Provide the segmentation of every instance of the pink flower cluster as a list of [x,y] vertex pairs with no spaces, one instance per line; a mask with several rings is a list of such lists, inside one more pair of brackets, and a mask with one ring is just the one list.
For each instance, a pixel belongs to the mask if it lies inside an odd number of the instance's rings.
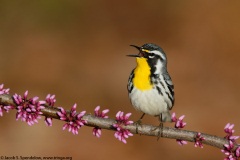
[[30,126],[34,124],[34,123],[38,123],[38,119],[42,118],[41,117],[40,115],[42,114],[41,109],[46,108],[44,107],[45,101],[38,101],[38,97],[29,98],[29,99],[27,98],[28,94],[28,91],[26,91],[23,96],[16,94],[13,95],[13,99],[16,105],[17,105],[16,110],[17,108],[16,119],[17,120],[21,119],[22,121],[27,122]]
[[2,88],[4,87],[4,84],[1,84],[0,87],[0,95],[5,94],[9,94],[9,90],[11,90],[9,88],[7,89]]
[[[6,106],[0,105],[0,116],[3,116],[3,111],[4,111],[8,113],[10,109],[14,109],[14,107],[12,106]],[[9,94],[9,90],[11,90],[9,88],[7,89],[2,88],[5,86],[2,84],[0,86],[0,95],[5,94]]]
[[[49,107],[53,107],[56,101],[55,96],[56,95],[51,95],[49,94],[47,95],[45,101],[47,106],[48,105]],[[45,117],[45,124],[48,126],[52,126],[52,118],[50,117]]]
[[[175,128],[177,129],[181,129],[185,127],[187,123],[185,122],[183,122],[183,120],[185,116],[186,115],[183,115],[178,118],[177,118],[175,113],[173,113],[172,116],[172,118],[171,118],[174,123],[175,121]],[[194,146],[197,147],[203,148],[203,146],[202,141],[206,139],[201,135],[201,133],[199,132],[195,135],[197,136],[193,139],[195,140]],[[187,141],[179,139],[176,140],[178,144],[182,146],[183,145],[187,144]]]
[[[98,117],[104,118],[108,118],[108,116],[106,115],[109,111],[109,109],[106,109],[102,111],[100,111],[100,106],[97,106],[94,111],[95,116]],[[92,132],[94,136],[98,137],[99,139],[101,135],[101,131],[102,132],[100,127],[94,127]]]
[[122,128],[122,125],[127,126],[125,125],[133,124],[133,121],[128,120],[131,115],[131,113],[126,113],[128,114],[124,115],[124,112],[120,111],[116,114],[116,119],[117,123],[113,124],[113,127],[117,130],[114,135],[116,139],[117,138],[120,141],[126,144],[127,143],[126,138],[130,137],[128,136],[133,136],[133,135],[129,130]]
[[203,148],[203,146],[202,141],[206,139],[200,134],[202,133],[198,132],[195,138],[195,142],[194,146],[197,147]]
[[77,106],[78,105],[74,104],[71,109],[68,117],[68,114],[65,109],[64,109],[61,107],[59,107],[59,111],[57,113],[61,120],[66,121],[68,122],[63,125],[63,130],[68,129],[68,131],[73,133],[74,135],[78,134],[78,130],[87,123],[87,121],[82,119],[83,116],[85,115],[86,111],[83,111],[79,113],[76,112],[76,108]]
[[[0,116],[3,116],[3,111],[9,112],[10,109],[17,109],[16,120],[22,119],[22,121],[27,122],[30,126],[36,123],[38,123],[38,119],[40,119],[42,114],[41,110],[47,107],[54,107],[56,100],[54,95],[48,94],[45,99],[45,101],[39,101],[37,96],[32,98],[28,98],[28,91],[26,91],[23,96],[16,94],[13,95],[13,100],[17,107],[10,106],[0,105]],[[76,109],[77,105],[74,103],[70,111],[66,111],[63,107],[58,107],[59,111],[58,110],[57,114],[61,120],[66,122],[63,126],[63,130],[67,129],[74,134],[78,134],[78,130],[88,122],[86,120],[82,119],[86,112],[87,111],[83,111],[77,114]],[[126,138],[133,135],[129,130],[123,129],[123,125],[125,126],[133,123],[133,121],[128,120],[131,115],[131,113],[124,114],[123,112],[119,111],[116,115],[116,119],[117,123],[113,125],[117,130],[114,134],[116,138],[126,144]],[[110,111],[107,109],[100,111],[100,106],[97,106],[94,111],[95,117],[105,118],[109,118],[106,114]],[[94,127],[92,132],[94,136],[99,138],[102,132],[100,127]],[[9,89],[3,89],[4,85],[2,83],[0,86],[0,94],[9,94]],[[47,126],[52,126],[52,118],[45,116],[45,122]]]
[[236,140],[240,137],[238,136],[233,136],[233,134],[235,131],[234,129],[233,131],[234,124],[232,124],[229,123],[225,126],[224,130],[227,135],[224,137],[230,141],[236,142],[234,141]]
[[240,158],[240,146],[235,149],[237,150],[234,150],[234,145],[235,141],[240,137],[238,136],[233,136],[233,134],[235,130],[233,130],[234,124],[232,124],[228,123],[225,127],[224,130],[227,135],[224,137],[228,140],[228,144],[226,144],[224,145],[224,149],[220,150],[227,156],[223,159],[226,160],[236,160]]
[[178,118],[177,118],[175,113],[173,113],[172,116],[172,118],[171,118],[174,123],[175,121],[175,128],[178,129],[184,128],[186,126],[186,122],[183,122],[183,120],[185,116],[186,115],[183,115]]
[[[177,118],[175,113],[173,113],[171,117],[173,123],[174,121],[175,123],[175,128],[178,129],[184,128],[186,126],[186,122],[183,122],[183,120],[185,116],[186,115],[183,115],[178,118]],[[187,141],[179,139],[176,140],[178,144],[182,146],[182,145],[187,144]]]

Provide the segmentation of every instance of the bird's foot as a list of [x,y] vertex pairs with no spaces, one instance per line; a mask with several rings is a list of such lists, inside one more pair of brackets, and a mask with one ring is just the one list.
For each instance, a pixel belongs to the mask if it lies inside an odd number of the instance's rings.
[[134,122],[134,123],[136,126],[136,133],[141,135],[141,133],[139,133],[139,128],[138,130],[139,126],[142,126],[142,122],[140,118],[138,121]]
[[157,138],[157,142],[160,138],[161,136],[162,138],[163,125],[163,124],[164,123],[160,122],[159,126],[154,128],[154,129],[151,130],[154,131],[158,129],[159,129]]
[[159,130],[157,140],[157,142],[160,138],[161,136],[162,138],[163,125],[163,123],[161,121],[158,128],[159,128]]

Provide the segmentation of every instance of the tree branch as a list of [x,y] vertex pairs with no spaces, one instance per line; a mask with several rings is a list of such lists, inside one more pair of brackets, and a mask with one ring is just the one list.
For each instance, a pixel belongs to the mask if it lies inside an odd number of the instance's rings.
[[[122,126],[123,129],[128,129],[131,133],[135,134],[139,134],[149,136],[153,136],[158,137],[160,132],[161,133],[161,137],[166,138],[183,140],[191,142],[195,142],[195,139],[198,132],[194,131],[182,130],[174,128],[166,127],[162,127],[144,124],[138,126],[138,127],[134,124],[129,124],[131,125]],[[108,118],[102,118],[94,116],[90,114],[85,114],[82,118],[82,119],[87,121],[86,126],[95,127],[99,127],[103,129],[112,130],[117,130],[113,126],[114,123],[116,123],[116,120]],[[208,145],[222,149],[224,149],[224,144],[228,144],[229,142],[227,139],[216,136],[203,133],[201,133],[202,137],[204,137],[204,139],[201,143]],[[60,118],[57,113],[59,110],[58,108],[52,107],[45,105],[45,109],[41,109],[42,115],[43,116],[54,118],[59,120]],[[0,105],[17,107],[12,97],[8,94],[4,94],[0,95]],[[234,143],[234,151],[238,146],[239,145],[235,144]],[[67,111],[68,115],[71,112]]]

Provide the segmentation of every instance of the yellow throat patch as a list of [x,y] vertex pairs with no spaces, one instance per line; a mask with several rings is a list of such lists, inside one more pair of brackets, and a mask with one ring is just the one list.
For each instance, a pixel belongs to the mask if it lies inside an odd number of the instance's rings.
[[151,75],[150,68],[151,70],[150,66],[149,66],[146,58],[137,58],[139,57],[136,58],[137,62],[137,66],[134,71],[134,75],[133,82],[134,86],[140,90],[148,90],[152,88],[152,85],[150,81],[150,73]]

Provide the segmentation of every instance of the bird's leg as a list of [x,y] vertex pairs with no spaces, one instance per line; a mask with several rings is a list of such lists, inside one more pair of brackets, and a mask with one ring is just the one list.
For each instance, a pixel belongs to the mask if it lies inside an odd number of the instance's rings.
[[162,118],[162,114],[160,114],[159,117],[160,124],[159,125],[159,129],[157,141],[158,141],[161,136],[162,138],[163,125]]
[[136,132],[138,135],[138,130],[139,124],[141,127],[142,120],[145,115],[145,113],[143,113],[139,120],[135,122],[136,126]]
[[159,115],[159,119],[160,123],[159,126],[151,130],[154,131],[156,130],[159,129],[158,134],[157,140],[159,140],[160,136],[161,138],[162,136],[163,125],[162,114]]

